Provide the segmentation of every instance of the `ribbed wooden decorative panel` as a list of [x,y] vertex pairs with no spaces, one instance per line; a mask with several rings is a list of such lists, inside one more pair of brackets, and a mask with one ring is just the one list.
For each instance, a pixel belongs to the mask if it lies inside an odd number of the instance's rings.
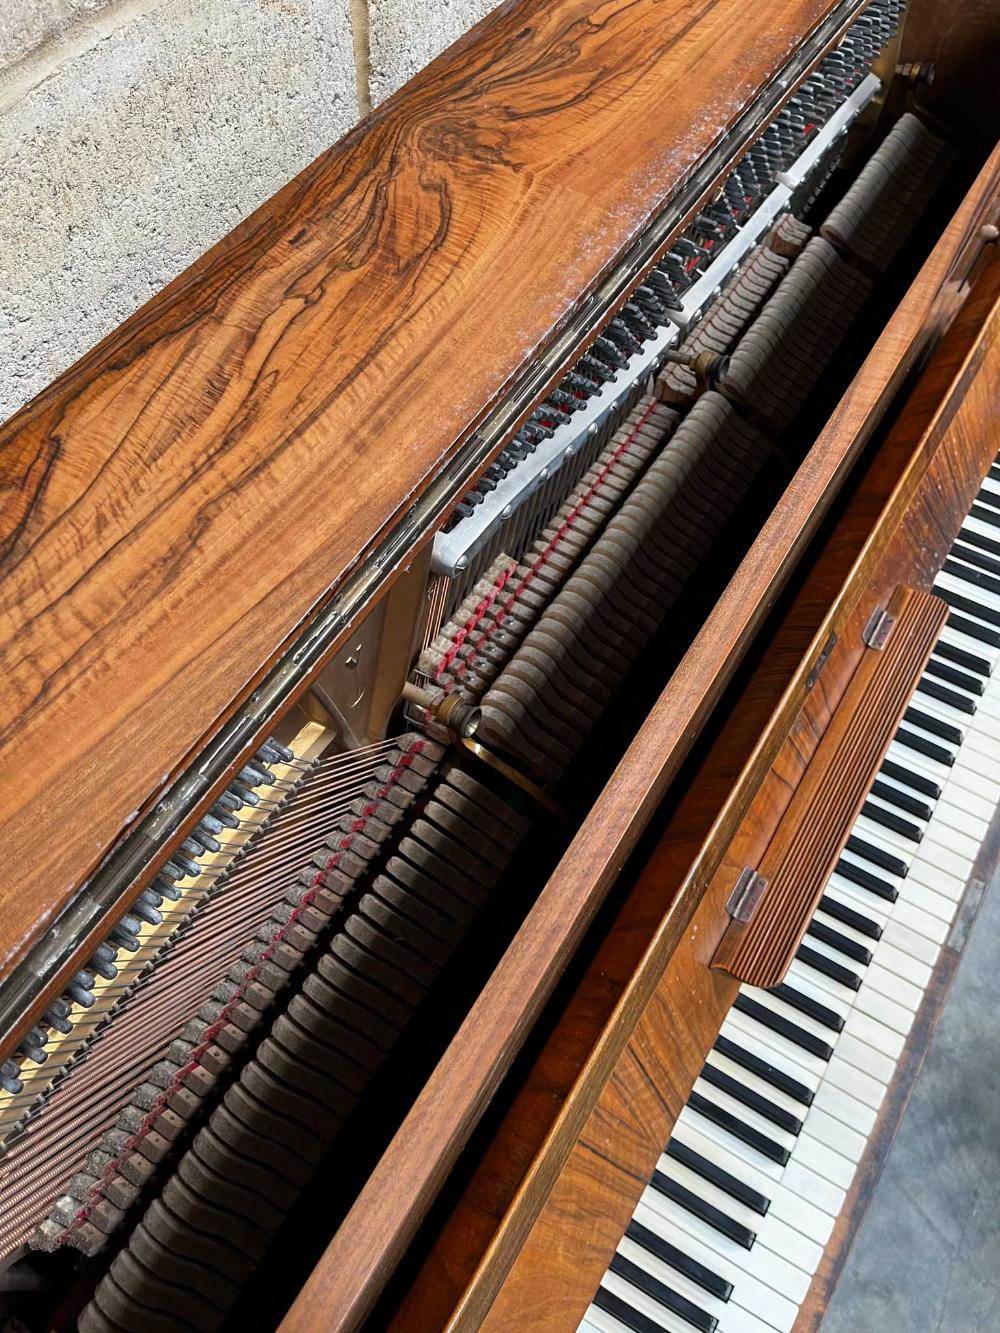
[[732,920],[713,957],[712,966],[727,971],[743,982],[762,987],[776,986],[785,975],[866,796],[947,615],[947,605],[935,596],[908,588],[898,588],[887,610],[895,622],[883,649],[866,651],[802,780],[756,871],[768,882],[748,923]]

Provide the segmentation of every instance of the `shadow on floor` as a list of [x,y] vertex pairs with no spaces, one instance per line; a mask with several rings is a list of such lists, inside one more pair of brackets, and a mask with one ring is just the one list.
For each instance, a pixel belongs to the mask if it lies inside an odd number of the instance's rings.
[[994,878],[964,952],[948,1000],[874,1194],[822,1324],[821,1333],[1000,1333],[1000,882]]

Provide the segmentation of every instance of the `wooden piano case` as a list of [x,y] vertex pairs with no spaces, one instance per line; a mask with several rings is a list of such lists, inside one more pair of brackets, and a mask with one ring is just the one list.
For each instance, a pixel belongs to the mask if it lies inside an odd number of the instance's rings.
[[[812,771],[815,797],[834,798],[829,832],[838,851],[899,714],[884,702],[856,733],[870,740],[853,795],[835,777],[837,741],[872,695],[871,672],[893,673],[867,643],[882,613],[898,632],[897,669],[912,687],[944,610],[926,591],[1000,443],[1000,268],[993,259],[1000,195],[999,149],[989,159],[672,677],[282,1325],[283,1332],[359,1326],[372,1308],[602,903],[620,903],[617,916],[580,950],[591,962],[578,986],[550,1007],[541,1026],[549,1034],[489,1139],[461,1160],[462,1191],[437,1212],[374,1319],[399,1331],[574,1329],[597,1286],[735,994],[741,966],[722,941],[734,924],[726,909],[742,872],[796,839],[787,818],[793,794]],[[664,802],[694,739],[717,704],[712,736]],[[641,843],[640,866],[622,870],[651,819],[657,832]],[[821,522],[845,484],[836,521]],[[804,929],[805,901],[792,910]],[[727,692],[744,652],[749,660]]]

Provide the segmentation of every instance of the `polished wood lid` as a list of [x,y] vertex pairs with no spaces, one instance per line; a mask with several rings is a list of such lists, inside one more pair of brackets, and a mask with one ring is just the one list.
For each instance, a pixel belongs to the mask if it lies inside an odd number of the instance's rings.
[[832,9],[834,1],[644,0],[595,6],[591,0],[525,0],[501,7],[266,204],[0,431],[2,465],[0,723],[5,761],[1,824],[0,965],[7,968],[66,903],[120,834],[249,691],[276,654],[395,522],[690,173]]

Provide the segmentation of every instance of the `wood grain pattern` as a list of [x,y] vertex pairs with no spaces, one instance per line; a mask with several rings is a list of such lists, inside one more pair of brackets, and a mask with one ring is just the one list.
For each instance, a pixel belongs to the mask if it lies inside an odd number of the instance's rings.
[[[720,811],[700,846],[692,849],[683,807],[646,868],[635,891],[664,898],[671,880],[680,886],[524,1176],[518,1182],[462,1295],[442,1326],[508,1332],[527,1326],[541,1282],[560,1287],[560,1317],[543,1326],[570,1329],[591,1297],[671,1128],[673,1089],[693,1082],[709,1043],[686,1062],[676,1048],[663,1100],[637,1102],[640,1125],[625,1116],[612,1146],[606,1139],[607,1106],[621,1096],[612,1089],[615,1077],[629,1078],[627,1051],[648,1010],[632,1021],[629,1001],[649,991],[668,1005],[679,974],[685,975],[686,1023],[693,1003],[701,1006],[700,1023],[718,1028],[728,1007],[725,997],[698,987],[699,960],[712,951],[727,923],[723,907],[739,868],[761,857],[788,805],[863,651],[860,635],[873,606],[884,602],[905,566],[919,584],[928,587],[1000,443],[1000,272],[994,264],[991,280],[969,313],[968,325],[980,324],[971,349],[942,348],[946,376],[933,362],[915,394],[914,419],[921,418],[920,398],[937,386],[938,406],[922,436],[914,440],[905,411],[882,452],[902,456],[905,463],[881,510],[871,515],[867,483],[832,538],[812,588],[807,585],[789,617],[793,621],[831,580],[852,527],[867,533],[822,624],[840,623],[839,642],[816,689],[806,698],[781,747],[734,828]],[[588,1219],[570,1242],[562,1242],[571,1192]],[[711,876],[693,914],[685,910],[688,886],[706,873]],[[674,1038],[655,1023],[642,1029],[665,1049]],[[722,771],[732,767],[729,736],[718,747]],[[557,1278],[550,1268],[553,1248],[568,1260]],[[688,804],[697,806],[707,790],[696,778]],[[599,1151],[604,1159],[602,1172],[589,1171],[586,1163]],[[873,467],[876,494],[883,489],[881,456]],[[756,679],[776,675],[774,663],[766,659]],[[849,608],[846,618],[836,621],[839,604]],[[582,1107],[587,1119],[574,1132]],[[734,804],[739,784],[726,797]]]
[[752,867],[766,883],[760,898],[748,919],[731,919],[711,963],[744,983],[768,989],[783,981],[919,678],[949,612],[946,602],[930,594],[900,587],[884,608],[894,622],[885,647],[870,648],[862,657],[807,767],[795,783],[794,794],[760,861]]
[[11,964],[38,927],[52,918],[141,806],[251,688],[277,650],[392,525],[697,164],[830,9],[833,0],[779,0],[748,13],[740,0],[632,0],[628,3],[524,0],[501,8],[258,211],[10,423],[0,437],[2,463],[0,725],[6,763],[0,842],[7,852],[0,901],[0,966]]
[[[357,1325],[401,1255],[573,953],[702,725],[893,394],[936,330],[939,294],[985,198],[995,199],[1000,169],[1000,149],[989,161],[663,693],[559,865],[284,1322],[283,1333]],[[806,676],[827,638],[819,629],[834,593],[829,588],[815,594],[822,607],[777,655],[780,669],[767,680],[764,714],[750,707],[732,720],[733,749],[719,771],[698,779],[691,834],[678,834],[676,862],[658,871],[654,887],[655,927],[644,921],[633,935],[639,958],[622,949],[629,968],[625,998],[608,977],[604,992],[621,1008],[601,1032],[601,1049],[591,1060],[585,1043],[575,1071],[583,1081],[565,1103],[542,1081],[534,1101],[546,1126],[544,1151],[526,1154],[530,1179],[510,1209],[502,1161],[496,1160],[496,1192],[486,1183],[476,1223],[462,1219],[468,1245],[441,1261],[427,1284],[444,1292],[465,1282],[481,1236],[494,1233],[501,1220],[512,1241],[475,1278],[486,1302],[576,1137],[716,869],[722,849],[745,814],[806,696]],[[861,505],[862,545],[923,430],[923,421],[878,498]],[[934,418],[933,442],[940,440],[943,387],[939,381],[923,411]],[[706,812],[717,823],[715,848],[691,865],[707,833]],[[967,343],[949,361],[948,381],[973,372],[965,363]],[[933,543],[912,559],[918,574],[929,572]],[[519,1170],[525,1159],[514,1149],[509,1159]],[[776,714],[773,730],[761,734],[771,713]],[[853,602],[841,610],[843,624],[853,612]],[[848,570],[841,569],[832,583],[839,588]],[[896,497],[896,518],[909,501]],[[883,534],[876,557],[884,552],[889,537]],[[976,312],[979,330],[989,309]]]

